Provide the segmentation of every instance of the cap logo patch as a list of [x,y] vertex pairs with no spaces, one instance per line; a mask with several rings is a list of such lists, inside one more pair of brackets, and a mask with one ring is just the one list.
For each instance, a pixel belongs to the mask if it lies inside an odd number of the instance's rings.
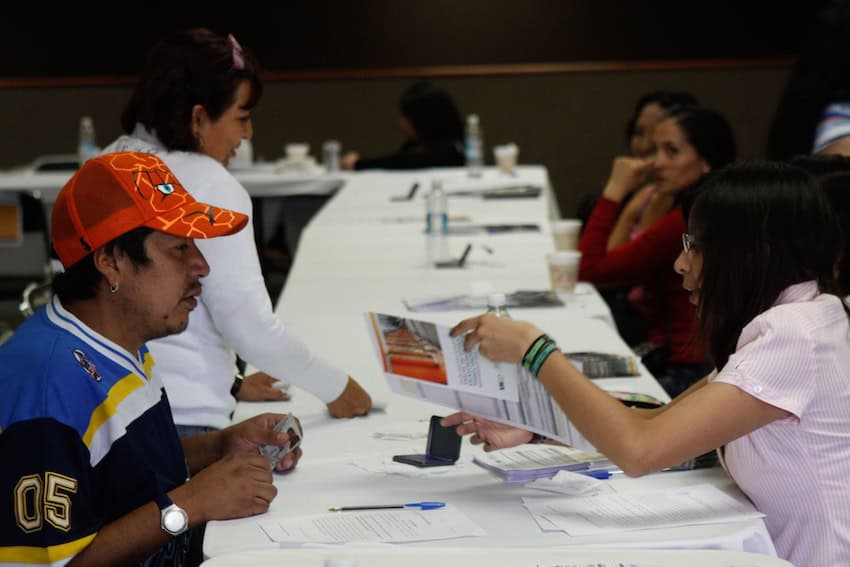
[[165,183],[156,185],[157,190],[164,195],[168,195],[174,192],[174,188],[172,184],[168,183]]
[[88,359],[86,354],[81,349],[74,349],[72,353],[79,366],[96,381],[99,382],[102,380],[102,376],[98,372],[94,364]]

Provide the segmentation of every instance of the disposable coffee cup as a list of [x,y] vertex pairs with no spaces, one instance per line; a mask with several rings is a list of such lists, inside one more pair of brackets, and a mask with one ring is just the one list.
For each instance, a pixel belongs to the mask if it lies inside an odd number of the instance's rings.
[[285,150],[287,159],[294,162],[302,161],[306,159],[309,151],[309,144],[305,143],[289,143],[285,145]]
[[493,150],[495,161],[499,170],[503,173],[508,174],[512,174],[517,164],[519,148],[516,144],[510,144],[495,146]]
[[575,250],[578,248],[579,233],[582,225],[582,221],[577,219],[560,219],[562,220],[552,221],[551,228],[555,249],[564,251]]
[[546,254],[546,259],[550,276],[550,284],[553,291],[557,294],[569,294],[574,292],[578,276],[581,253],[577,251],[557,251]]

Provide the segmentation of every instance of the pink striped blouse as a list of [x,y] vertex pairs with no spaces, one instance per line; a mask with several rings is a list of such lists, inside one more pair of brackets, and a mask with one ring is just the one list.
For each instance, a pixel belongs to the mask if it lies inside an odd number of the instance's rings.
[[780,556],[798,566],[850,566],[850,326],[839,297],[819,293],[815,282],[806,282],[785,288],[773,307],[758,316],[743,329],[735,352],[720,372],[709,380],[731,384],[762,401],[787,411],[791,416],[765,426],[726,445],[722,454],[724,467],[761,512],[766,514],[765,522]]

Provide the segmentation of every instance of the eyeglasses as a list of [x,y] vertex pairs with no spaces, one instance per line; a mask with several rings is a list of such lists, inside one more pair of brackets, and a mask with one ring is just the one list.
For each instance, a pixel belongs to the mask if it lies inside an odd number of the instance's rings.
[[694,237],[687,233],[682,233],[682,243],[684,252],[689,252],[697,248],[697,243]]

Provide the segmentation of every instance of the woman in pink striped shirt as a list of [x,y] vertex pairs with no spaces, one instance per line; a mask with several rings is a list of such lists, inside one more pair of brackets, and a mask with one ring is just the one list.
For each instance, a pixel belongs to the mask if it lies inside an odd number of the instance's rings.
[[[699,313],[701,335],[718,369],[660,409],[651,411],[628,409],[584,377],[559,351],[540,342],[541,331],[530,324],[485,315],[460,322],[452,334],[467,333],[466,348],[479,344],[482,353],[495,361],[521,362],[534,373],[585,437],[629,475],[638,476],[680,463],[717,447],[724,468],[763,514],[779,555],[798,566],[850,566],[850,323],[833,274],[842,238],[825,196],[810,175],[790,165],[753,163],[729,166],[708,181],[692,207],[683,249],[674,266]],[[446,418],[443,425],[457,425],[459,434],[474,433],[473,440],[492,449],[528,442],[531,434],[461,413]]]

